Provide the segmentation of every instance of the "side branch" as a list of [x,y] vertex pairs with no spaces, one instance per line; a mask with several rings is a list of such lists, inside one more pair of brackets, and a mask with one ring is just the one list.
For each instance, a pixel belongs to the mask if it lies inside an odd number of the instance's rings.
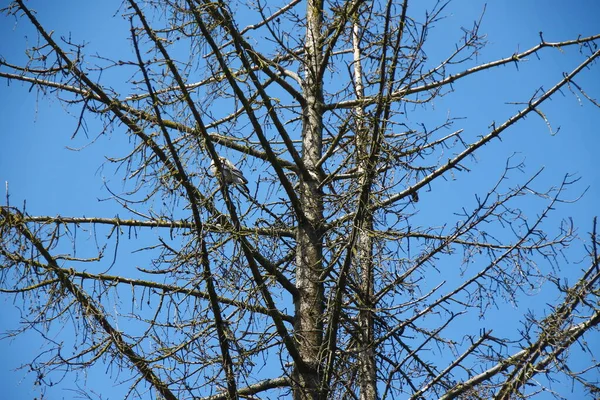
[[379,209],[387,206],[407,196],[426,185],[438,177],[457,166],[461,161],[492,140],[497,137],[508,128],[523,118],[531,112],[535,112],[536,108],[573,79],[576,75],[600,56],[600,49],[578,66],[553,87],[537,99],[530,102],[527,107],[523,109],[478,141],[470,145],[462,152],[452,159],[449,159],[446,164],[440,167],[411,187],[374,205],[374,209]]
[[151,385],[155,387],[160,394],[169,400],[177,400],[176,396],[168,387],[154,372],[152,368],[147,361],[135,352],[132,345],[128,344],[121,333],[111,325],[104,313],[87,294],[79,287],[72,282],[70,278],[58,264],[42,243],[27,227],[24,223],[21,215],[10,212],[7,207],[1,207],[0,212],[5,222],[16,229],[30,242],[46,261],[50,270],[55,274],[60,281],[62,286],[77,300],[81,307],[81,312],[100,325],[116,349],[128,360],[129,360],[138,371]]
[[[65,224],[98,224],[109,225],[117,227],[122,226],[126,227],[155,228],[180,229],[195,229],[194,223],[184,220],[174,220],[170,221],[165,219],[150,220],[122,219],[117,217],[113,218],[90,217],[42,216],[24,216],[24,222],[32,222],[48,224],[50,223]],[[241,234],[255,234],[267,236],[295,238],[295,236],[292,230],[277,228],[251,228],[243,227],[239,230]],[[207,232],[223,233],[225,230],[223,226],[216,224],[204,223],[203,227]]]
[[[393,93],[390,100],[400,100],[406,96],[435,89],[455,82],[471,74],[503,65],[513,62],[517,62],[526,57],[548,47],[557,48],[586,43],[600,40],[600,34],[591,36],[567,41],[553,43],[549,42],[543,42],[523,52],[514,54],[512,56],[474,67],[431,83],[418,86],[412,88],[412,82],[399,89]],[[325,104],[323,107],[327,110],[352,108],[358,106],[364,106],[376,104],[378,101],[378,97],[372,96],[359,99],[348,100],[336,103]],[[597,52],[589,58],[592,59],[597,57]]]
[[[280,378],[268,379],[249,386],[244,388],[240,388],[237,393],[243,398],[254,399],[253,395],[271,389],[282,387],[288,387],[291,383],[289,378],[285,377]],[[228,397],[226,393],[221,393],[223,394],[219,394],[199,399],[200,400],[228,400]]]

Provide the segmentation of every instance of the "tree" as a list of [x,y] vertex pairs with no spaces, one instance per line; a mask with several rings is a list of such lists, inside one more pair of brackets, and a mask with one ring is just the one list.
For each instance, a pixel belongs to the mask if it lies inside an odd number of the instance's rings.
[[[40,41],[28,49],[29,61],[21,66],[2,59],[0,76],[7,81],[21,81],[79,113],[75,137],[95,121],[103,123],[98,138],[108,131],[129,137],[127,156],[106,155],[124,188],[105,187],[121,210],[118,217],[37,216],[7,200],[0,213],[1,291],[13,295],[23,311],[21,328],[8,333],[12,336],[35,329],[43,336],[55,325],[70,326],[69,345],[48,339],[48,349],[26,365],[39,376],[39,385],[50,385],[49,376],[82,372],[97,364],[105,365],[129,385],[128,397],[187,398],[265,398],[293,394],[294,399],[341,398],[517,398],[551,390],[551,381],[568,379],[596,396],[598,365],[584,338],[597,334],[599,274],[595,220],[587,246],[588,262],[576,282],[565,282],[561,256],[577,237],[568,219],[555,231],[544,223],[556,206],[568,200],[567,191],[577,180],[569,175],[546,190],[537,189],[538,172],[526,178],[513,177],[523,164],[509,157],[503,172],[476,199],[441,224],[419,218],[419,197],[434,196],[438,182],[477,168],[473,158],[529,116],[536,116],[555,133],[541,106],[567,88],[596,108],[599,103],[577,83],[580,75],[597,68],[599,34],[548,42],[541,33],[538,45],[490,62],[476,62],[486,43],[478,20],[440,63],[430,61],[426,53],[427,34],[445,15],[447,3],[437,2],[421,15],[408,0],[387,2],[296,0],[279,4],[192,0],[126,1],[119,12],[130,25],[130,56],[120,60],[89,54],[77,38],[56,38],[25,1],[15,0],[3,12],[35,27]],[[455,93],[455,86],[471,77],[555,50],[577,48],[577,64],[549,87],[538,90],[502,123],[492,122],[486,133],[464,131],[458,118],[428,118],[431,104]],[[551,285],[561,297],[540,313],[526,313],[511,335],[497,335],[495,322],[484,319],[484,328],[450,333],[448,328],[519,301],[545,285]],[[137,268],[122,263],[119,241],[139,237]],[[249,178],[249,193],[229,183],[224,156]],[[588,366],[574,371],[569,364],[571,350],[587,354]],[[105,74],[122,79],[117,88],[105,83]],[[89,232],[93,245],[81,239],[81,230]],[[93,390],[84,386],[80,395],[93,398]],[[539,207],[528,216],[524,210],[533,204]]]

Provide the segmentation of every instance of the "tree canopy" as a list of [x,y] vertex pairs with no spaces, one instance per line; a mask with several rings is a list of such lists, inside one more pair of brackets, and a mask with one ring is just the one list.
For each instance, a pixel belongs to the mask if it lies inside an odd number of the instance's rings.
[[[83,398],[114,398],[90,377],[105,374],[98,382],[111,382],[122,398],[204,399],[292,397],[296,399],[357,398],[514,399],[546,394],[565,399],[564,386],[593,398],[599,394],[597,354],[600,278],[595,219],[574,222],[570,213],[586,199],[580,176],[594,171],[567,171],[548,180],[542,166],[527,167],[521,146],[543,154],[554,138],[572,128],[563,101],[579,102],[590,116],[600,116],[597,85],[600,31],[557,38],[554,32],[540,32],[527,48],[511,42],[508,52],[490,58],[485,24],[490,15],[483,6],[467,24],[453,28],[447,21],[462,8],[452,2],[370,1],[280,1],[128,0],[111,5],[101,52],[86,37],[54,31],[62,22],[35,11],[38,3],[16,0],[3,9],[3,18],[36,32],[22,45],[26,58],[0,53],[0,79],[41,102],[55,102],[72,119],[52,141],[76,143],[69,151],[103,156],[98,174],[90,176],[107,211],[86,203],[77,214],[67,207],[58,214],[15,201],[12,182],[7,183],[5,204],[0,207],[0,291],[19,311],[19,321],[3,330],[4,339],[34,334],[44,345],[34,358],[20,360],[45,398],[58,382],[76,380],[74,391]],[[41,170],[59,162],[60,155],[48,153],[44,159],[26,161]],[[73,181],[65,196],[88,190]],[[53,196],[53,188],[34,196]]]

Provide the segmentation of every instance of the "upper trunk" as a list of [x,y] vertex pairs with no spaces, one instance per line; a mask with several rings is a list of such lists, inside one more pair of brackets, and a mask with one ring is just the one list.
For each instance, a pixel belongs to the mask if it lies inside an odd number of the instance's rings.
[[[359,299],[359,307],[358,324],[360,328],[357,339],[358,343],[358,353],[360,400],[377,399],[375,350],[373,346],[374,341],[373,284],[373,239],[371,233],[373,229],[373,214],[369,211],[365,217],[364,227],[359,233],[357,244],[357,253],[356,260],[360,294]],[[369,151],[369,133],[367,129],[369,122],[365,121],[365,113],[362,106],[358,106],[355,111],[356,115],[356,148],[358,176],[367,177]],[[364,97],[364,88],[362,76],[362,70],[360,42],[360,29],[357,21],[354,22],[352,34],[354,53],[354,76],[356,96],[359,99]]]

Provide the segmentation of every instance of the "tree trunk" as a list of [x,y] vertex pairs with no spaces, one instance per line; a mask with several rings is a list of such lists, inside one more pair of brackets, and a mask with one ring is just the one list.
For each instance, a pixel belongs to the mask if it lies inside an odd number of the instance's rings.
[[[364,228],[359,234],[357,242],[357,254],[356,261],[360,292],[358,321],[359,331],[357,335],[360,397],[361,400],[377,399],[375,352],[374,348],[373,283],[373,240],[372,236],[373,226],[373,214],[369,211],[365,217]],[[362,106],[357,106],[356,111],[356,140],[358,176],[366,177],[369,154],[369,135],[367,129],[369,122],[365,121],[365,113]],[[360,29],[357,21],[354,22],[352,35],[354,52],[354,75],[356,98],[361,100],[364,96],[364,87],[362,77],[362,71],[360,43]]]
[[314,0],[307,3],[307,28],[305,50],[305,84],[304,89],[306,101],[303,118],[302,157],[307,174],[300,174],[300,197],[304,215],[299,218],[297,235],[296,266],[296,285],[299,293],[296,302],[295,336],[304,365],[296,365],[294,395],[294,399],[319,399],[321,379],[320,372],[321,357],[320,353],[323,337],[323,320],[324,304],[322,274],[323,269],[322,254],[322,237],[321,230],[323,215],[323,201],[318,179],[318,162],[322,155],[322,132],[323,128],[322,113],[323,91],[322,80],[320,71],[321,51],[322,1]]

